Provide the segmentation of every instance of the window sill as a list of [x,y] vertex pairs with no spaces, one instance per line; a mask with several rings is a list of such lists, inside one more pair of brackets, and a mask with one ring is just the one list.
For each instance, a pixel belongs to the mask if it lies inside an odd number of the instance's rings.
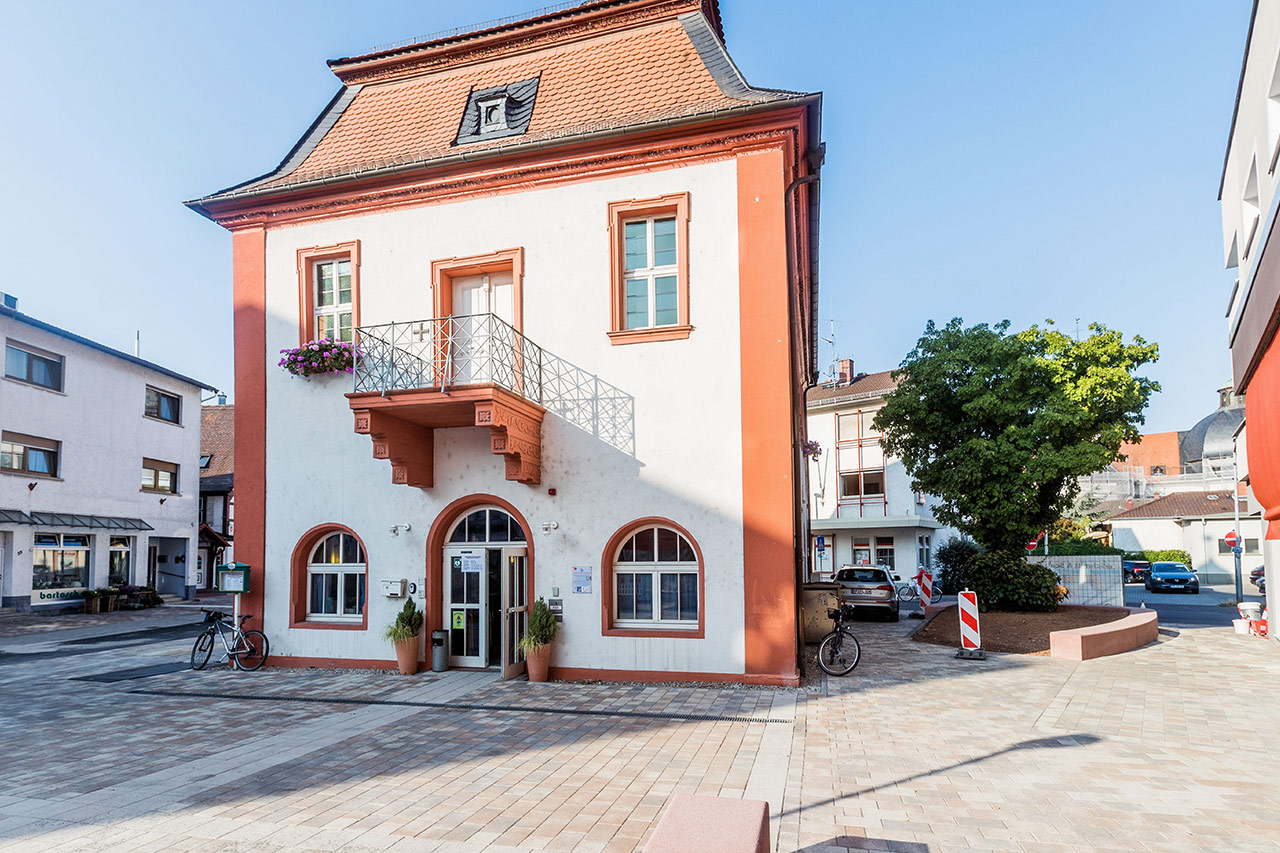
[[53,388],[5,374],[3,379],[26,387],[36,389],[66,397],[67,393],[61,389]]
[[0,474],[18,477],[29,478],[35,478],[39,481],[63,482],[64,478],[35,472],[7,469],[0,469]]
[[184,427],[180,421],[173,421],[162,418],[156,416],[148,415],[144,413],[143,417],[147,420],[163,423],[177,427],[182,428]]
[[353,621],[326,621],[317,619],[291,623],[289,627],[293,629],[345,630],[367,630],[367,618]]
[[688,339],[693,328],[690,324],[678,325],[626,330],[614,330],[607,333],[613,345],[620,345],[656,341],[666,341]]
[[704,639],[704,629],[700,623],[686,627],[659,627],[655,626],[611,627],[603,631],[603,635],[613,637],[654,638]]
[[141,488],[139,493],[157,495],[167,498],[172,497],[181,497],[183,493],[175,492],[169,492],[161,490]]

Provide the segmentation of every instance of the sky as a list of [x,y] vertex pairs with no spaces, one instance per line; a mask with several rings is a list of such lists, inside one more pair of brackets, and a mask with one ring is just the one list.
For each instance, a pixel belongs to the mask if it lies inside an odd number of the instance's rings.
[[[1148,411],[1145,432],[1187,429],[1216,406],[1216,388],[1230,380],[1224,314],[1235,272],[1224,269],[1217,191],[1251,5],[1250,0],[1078,0],[1069,4],[1002,0],[832,0],[783,4],[770,0],[720,0],[728,50],[753,85],[822,92],[827,160],[822,172],[821,329],[859,372],[891,369],[910,351],[929,319],[993,323],[1008,318],[1016,329],[1049,319],[1071,333],[1095,321],[1160,344],[1161,360],[1145,372],[1163,385]],[[130,352],[140,332],[141,355],[233,394],[230,235],[180,203],[273,169],[339,87],[324,61],[434,32],[535,10],[538,0],[337,2],[333,0],[86,2],[0,0],[6,35],[0,70],[9,82],[0,129],[0,238],[8,263],[0,283],[28,314]],[[824,343],[819,358],[828,371],[834,351]]]

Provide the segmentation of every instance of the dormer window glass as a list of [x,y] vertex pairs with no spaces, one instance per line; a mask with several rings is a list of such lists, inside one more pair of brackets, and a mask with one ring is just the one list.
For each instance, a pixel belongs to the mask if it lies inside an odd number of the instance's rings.
[[478,103],[480,118],[480,132],[485,133],[506,129],[506,94],[477,102]]

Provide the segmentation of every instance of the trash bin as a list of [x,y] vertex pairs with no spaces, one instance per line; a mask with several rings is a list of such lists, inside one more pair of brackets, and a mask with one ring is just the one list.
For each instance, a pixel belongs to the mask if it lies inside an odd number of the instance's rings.
[[432,655],[432,672],[443,672],[448,670],[448,649],[446,643],[448,633],[444,630],[433,630],[431,635]]

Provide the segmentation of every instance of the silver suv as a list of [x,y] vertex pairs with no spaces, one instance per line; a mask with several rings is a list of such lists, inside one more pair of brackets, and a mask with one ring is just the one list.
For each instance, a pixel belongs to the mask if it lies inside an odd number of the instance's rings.
[[839,587],[839,597],[842,602],[853,605],[857,609],[872,609],[881,610],[890,621],[899,621],[899,603],[890,570],[882,566],[843,566],[836,573],[835,580]]

